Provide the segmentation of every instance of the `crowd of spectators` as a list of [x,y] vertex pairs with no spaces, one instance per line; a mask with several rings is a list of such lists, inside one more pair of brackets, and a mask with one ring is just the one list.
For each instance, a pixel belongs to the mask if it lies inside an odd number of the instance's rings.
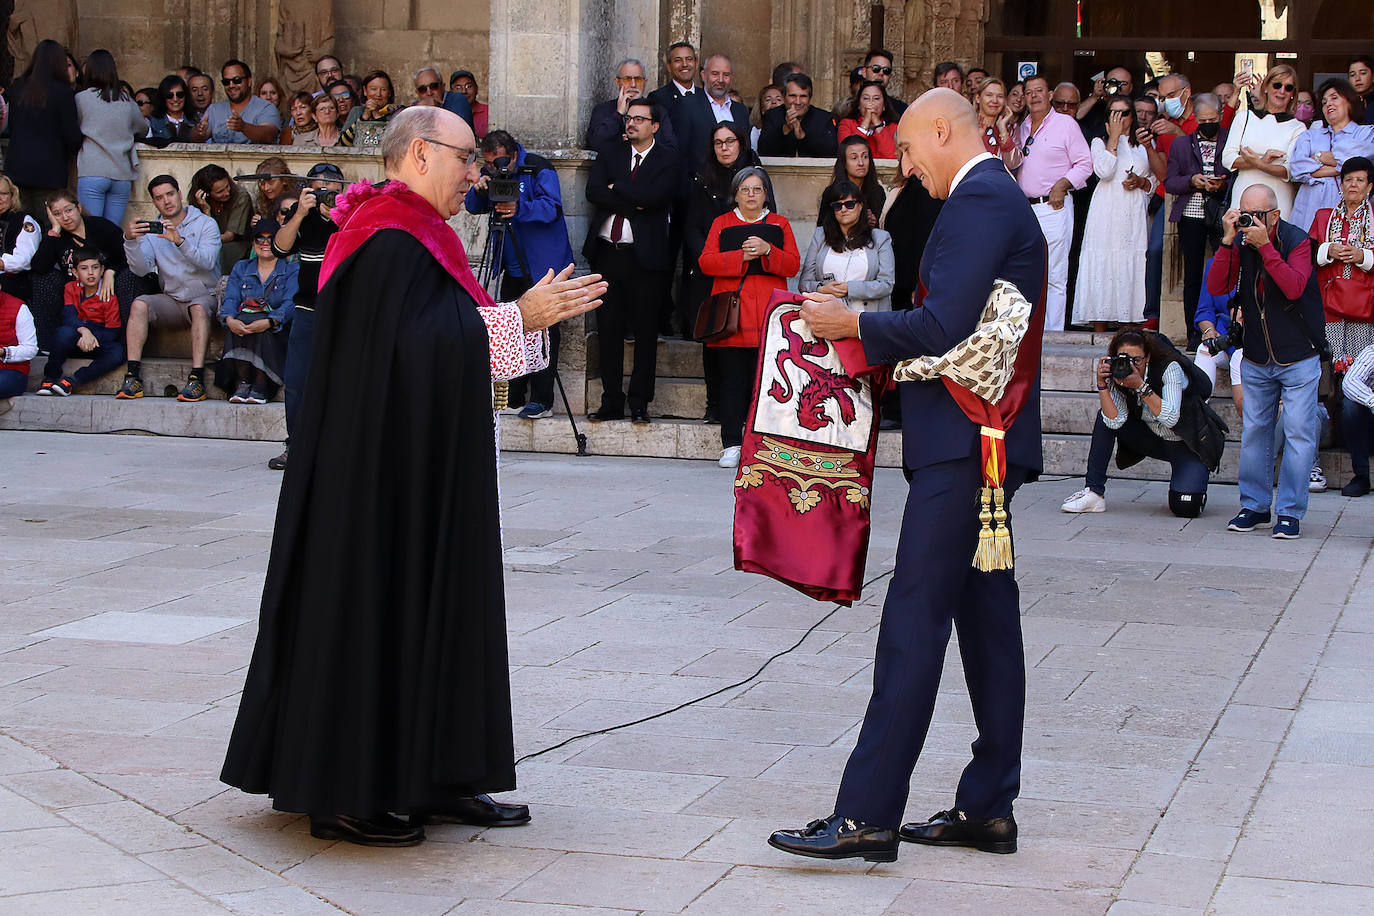
[[[1306,505],[1292,490],[1328,415],[1354,454],[1368,452],[1368,409],[1336,393],[1308,400],[1288,365],[1332,352],[1336,379],[1374,339],[1374,236],[1367,197],[1374,132],[1374,59],[1351,59],[1345,76],[1304,88],[1294,67],[1280,62],[1261,75],[1246,65],[1228,81],[1196,89],[1185,73],[1142,74],[1112,66],[1083,87],[1034,74],[1014,83],[949,60],[935,65],[927,82],[963,94],[977,113],[987,150],[1012,171],[1043,229],[1049,253],[1046,327],[1120,331],[1107,356],[1133,359],[1135,385],[1097,370],[1102,405],[1087,488],[1064,504],[1070,512],[1105,509],[1103,445],[1174,458],[1183,508],[1201,510],[1196,468],[1179,458],[1176,425],[1226,368],[1242,423],[1243,476],[1281,446],[1286,457],[1277,514],[1296,523]],[[484,172],[466,206],[509,225],[516,239],[502,266],[509,292],[571,257],[558,182],[552,166],[491,125],[474,72],[423,67],[400,81],[381,69],[353,75],[331,54],[315,61],[316,86],[291,94],[238,59],[223,62],[216,77],[188,64],[143,90],[120,81],[113,56],[94,50],[79,68],[63,46],[46,40],[5,94],[10,143],[0,190],[4,293],[20,304],[11,320],[31,329],[40,350],[92,352],[116,310],[129,363],[121,397],[138,397],[146,327],[167,322],[191,328],[191,371],[182,399],[203,397],[205,349],[215,322],[225,328],[226,356],[218,374],[235,400],[253,404],[292,382],[293,318],[312,295],[328,208],[312,191],[344,180],[331,165],[304,190],[279,156],[264,158],[252,190],[213,164],[197,172],[185,196],[170,175],[153,179],[157,221],[124,220],[139,145],[194,142],[376,147],[393,114],[406,104],[442,106],[467,119],[481,143]],[[916,295],[914,269],[940,207],[917,182],[880,183],[874,160],[896,158],[896,127],[907,103],[892,94],[895,56],[876,48],[848,75],[847,92],[828,109],[801,63],[783,61],[748,102],[735,87],[730,57],[675,41],[661,60],[669,80],[652,90],[644,63],[628,58],[614,70],[613,96],[593,107],[583,145],[598,154],[586,192],[594,213],[582,251],[595,270],[617,280],[600,311],[602,400],[590,418],[650,422],[659,336],[692,336],[699,304],[714,293],[739,293],[741,330],[706,343],[707,422],[722,422],[722,465],[734,463],[759,310],[777,284],[832,291],[860,309],[911,308]],[[760,157],[830,158],[835,176],[819,199],[817,227],[803,252],[778,214]],[[1171,350],[1156,336],[1164,278],[1164,231],[1177,227],[1187,341]],[[513,406],[534,420],[550,414],[553,378],[548,374],[513,388]],[[83,307],[77,254],[90,251],[101,261],[94,296],[118,309]],[[509,171],[519,179],[516,200],[488,200],[488,181]],[[1367,453],[1360,455],[1347,495],[1369,492]],[[33,357],[18,338],[3,353],[14,366]],[[622,340],[636,342],[627,394]],[[1308,460],[1308,488],[1325,487],[1319,466]],[[1278,294],[1291,306],[1276,319],[1266,300]],[[1263,517],[1257,482],[1246,510]]]

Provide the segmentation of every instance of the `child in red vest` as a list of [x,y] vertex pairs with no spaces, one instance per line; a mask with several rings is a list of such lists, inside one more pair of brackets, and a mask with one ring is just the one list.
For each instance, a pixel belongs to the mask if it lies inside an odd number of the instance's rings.
[[28,386],[29,362],[38,352],[36,332],[31,312],[23,301],[7,293],[0,292],[0,414],[7,413],[12,406],[12,399],[24,393]]
[[[79,248],[72,257],[75,279],[67,283],[64,290],[63,322],[54,335],[52,348],[44,370],[44,379],[37,393],[41,396],[68,396],[75,386],[93,381],[118,368],[125,360],[125,347],[120,340],[121,324],[118,301],[113,295],[101,300],[98,292],[104,269],[100,252],[90,248]],[[63,363],[76,353],[90,357],[91,363],[69,375],[63,375]]]

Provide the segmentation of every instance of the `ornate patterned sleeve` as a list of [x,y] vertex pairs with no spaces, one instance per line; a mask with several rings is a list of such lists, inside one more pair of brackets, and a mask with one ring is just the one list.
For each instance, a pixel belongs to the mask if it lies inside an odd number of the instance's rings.
[[478,307],[487,329],[489,340],[491,377],[495,380],[509,380],[546,368],[549,361],[549,345],[547,331],[525,332],[519,307],[513,303],[502,303],[492,307]]

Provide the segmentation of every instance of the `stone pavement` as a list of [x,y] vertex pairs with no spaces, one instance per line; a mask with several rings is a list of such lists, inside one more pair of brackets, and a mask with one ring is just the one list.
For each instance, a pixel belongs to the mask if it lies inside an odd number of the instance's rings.
[[[906,846],[895,865],[808,863],[768,848],[767,832],[826,814],[866,699],[884,578],[852,610],[814,603],[768,580],[731,570],[729,474],[706,462],[506,454],[502,472],[514,712],[521,755],[722,690],[710,699],[636,727],[580,740],[521,764],[519,798],[532,803],[534,824],[510,830],[439,827],[416,849],[373,850],[312,840],[304,820],[218,784],[216,776],[251,648],[279,477],[264,468],[275,444],[4,431],[0,436],[0,914],[89,913],[746,913],[779,911],[1175,914],[1374,911],[1374,575],[1365,568],[1374,529],[1374,501],[1316,495],[1299,542],[1224,532],[1236,492],[1217,486],[1206,518],[1186,524],[1167,515],[1163,483],[1113,482],[1108,514],[1073,518],[1057,511],[1077,481],[1036,483],[1018,495],[1016,533],[1030,680],[1019,853],[1013,857]],[[956,652],[951,652],[929,744],[912,782],[910,817],[945,808],[974,734]],[[878,476],[870,576],[890,570],[901,503],[901,475],[885,470]],[[800,640],[801,644],[743,686],[730,687]]]

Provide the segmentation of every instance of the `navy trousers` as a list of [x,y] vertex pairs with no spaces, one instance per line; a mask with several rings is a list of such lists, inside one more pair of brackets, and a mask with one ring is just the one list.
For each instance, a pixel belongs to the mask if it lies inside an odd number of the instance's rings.
[[0,399],[16,397],[24,394],[27,388],[28,378],[24,373],[12,368],[0,368]]
[[[911,476],[894,572],[885,601],[875,657],[873,691],[855,749],[846,765],[835,808],[836,814],[886,828],[900,827],[909,791],[909,783],[931,721],[951,628],[956,630],[978,736],[958,787],[955,804],[973,818],[1007,817],[1018,794],[1025,699],[1025,672],[1019,610],[1019,592],[1013,571],[980,572],[971,567],[979,530],[977,499],[981,484],[980,457],[971,456],[918,469]],[[1027,469],[1011,466],[1005,483],[1009,513],[1012,494],[1028,477]]]
[[75,371],[72,375],[75,384],[80,385],[93,381],[117,369],[124,364],[126,355],[125,347],[120,341],[121,330],[108,328],[100,325],[86,324],[100,345],[94,350],[87,353],[78,348],[79,329],[64,325],[57,327],[53,335],[50,353],[44,369],[44,380],[55,381],[61,378],[64,363],[73,357],[91,359],[90,364]]
[[310,308],[297,308],[293,314],[289,332],[287,355],[283,375],[285,391],[285,408],[288,444],[294,417],[299,415],[302,394],[308,373],[313,337],[314,310]]

